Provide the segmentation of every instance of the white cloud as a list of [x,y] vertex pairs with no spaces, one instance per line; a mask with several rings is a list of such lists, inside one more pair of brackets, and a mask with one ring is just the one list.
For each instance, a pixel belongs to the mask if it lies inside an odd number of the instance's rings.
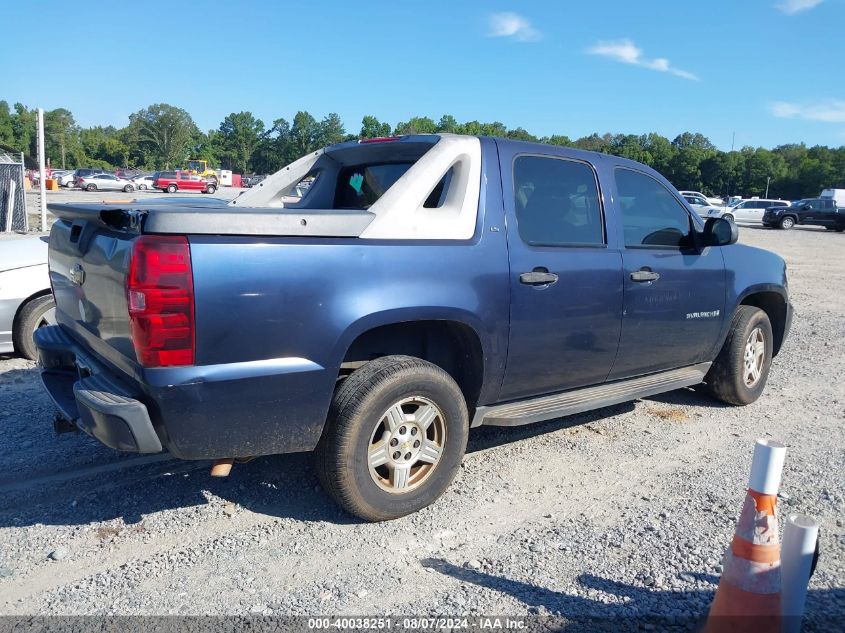
[[770,111],[775,117],[784,118],[797,118],[815,121],[833,123],[845,123],[845,101],[839,100],[832,99],[809,105],[805,105],[789,102],[775,102],[770,105]]
[[524,42],[530,42],[539,40],[542,36],[540,32],[532,26],[530,22],[524,17],[512,12],[504,12],[492,14],[489,19],[489,28],[488,35],[491,37],[505,37]]
[[814,8],[823,2],[823,0],[784,0],[776,6],[779,10],[788,15],[793,15]]
[[586,53],[607,57],[616,61],[674,75],[685,79],[699,81],[698,77],[690,72],[673,67],[667,58],[658,58],[650,59],[643,57],[642,50],[629,39],[602,41],[587,49]]

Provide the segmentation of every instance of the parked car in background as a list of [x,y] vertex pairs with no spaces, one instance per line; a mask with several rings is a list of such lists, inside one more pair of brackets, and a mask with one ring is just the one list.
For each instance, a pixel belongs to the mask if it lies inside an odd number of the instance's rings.
[[724,206],[724,199],[717,197],[711,197],[707,196],[700,192],[694,191],[680,191],[681,195],[686,196],[688,195],[701,197],[707,201],[707,203],[713,206]]
[[74,171],[69,171],[64,174],[59,176],[57,180],[60,186],[65,187],[73,187],[76,177]]
[[117,177],[111,174],[102,173],[89,176],[78,178],[76,183],[78,187],[86,191],[108,190],[130,192],[135,190],[134,184],[129,180]]
[[729,220],[733,219],[731,215],[725,214],[725,207],[717,207],[712,205],[701,195],[686,193],[688,194],[682,194],[684,198],[702,218],[713,217],[724,217]]
[[156,176],[158,175],[158,171],[153,174],[145,175],[139,175],[132,179],[133,184],[135,185],[136,189],[142,190],[153,189]]
[[242,179],[242,185],[247,188],[250,188],[255,186],[267,178],[267,175],[256,174],[245,178],[247,179]]
[[731,215],[737,222],[758,224],[762,223],[765,210],[770,207],[787,207],[790,203],[784,200],[766,199],[753,198],[753,199],[744,200],[729,208],[725,213]]
[[142,171],[138,169],[118,169],[113,172],[115,176],[128,180],[131,180],[138,176],[142,175]]
[[836,204],[839,208],[845,208],[845,189],[841,189],[829,188],[822,191],[819,197],[822,198],[829,198],[833,199]]
[[98,174],[105,174],[107,173],[104,169],[88,168],[82,168],[76,169],[73,173],[73,184],[69,186],[79,186],[78,182],[80,178],[89,177]]
[[199,191],[203,193],[213,194],[217,188],[216,181],[209,180],[199,175],[184,171],[171,171],[167,172],[160,172],[154,180],[153,187],[169,193],[174,193],[179,190],[192,191]]
[[29,359],[36,359],[36,351],[33,336],[34,331],[43,325],[55,325],[55,306],[51,292],[47,262],[48,250],[46,237],[27,237],[19,239],[3,239],[0,248],[0,353],[15,352]]
[[816,198],[797,200],[787,207],[780,206],[770,207],[765,210],[762,221],[765,226],[783,229],[790,229],[797,225],[804,225],[821,226],[827,229],[841,232],[845,231],[845,207],[838,207],[834,199],[830,197],[826,198]]

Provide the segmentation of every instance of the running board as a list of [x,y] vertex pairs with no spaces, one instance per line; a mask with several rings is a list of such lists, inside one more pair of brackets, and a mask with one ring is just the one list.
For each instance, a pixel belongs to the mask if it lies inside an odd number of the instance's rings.
[[693,366],[624,380],[547,396],[543,396],[499,405],[478,407],[471,423],[472,428],[483,425],[496,426],[517,426],[547,420],[613,405],[701,383],[710,367],[711,363],[703,363]]

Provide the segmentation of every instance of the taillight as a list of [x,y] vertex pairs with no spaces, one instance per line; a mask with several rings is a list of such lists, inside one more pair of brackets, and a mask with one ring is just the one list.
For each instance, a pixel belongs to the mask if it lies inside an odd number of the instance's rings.
[[127,281],[127,293],[132,339],[139,362],[146,367],[157,367],[195,364],[195,334],[194,297],[190,251],[187,238],[180,236],[162,236],[148,235],[137,238],[133,244]]

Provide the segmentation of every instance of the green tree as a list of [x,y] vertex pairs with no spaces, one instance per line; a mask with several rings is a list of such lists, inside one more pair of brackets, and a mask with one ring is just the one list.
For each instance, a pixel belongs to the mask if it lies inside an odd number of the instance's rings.
[[361,130],[359,134],[360,138],[364,139],[384,137],[390,136],[391,132],[391,127],[389,123],[382,123],[375,117],[371,115],[367,115],[363,117]]
[[263,122],[255,117],[251,112],[232,113],[225,117],[219,128],[219,145],[222,150],[220,154],[223,166],[238,173],[246,173],[250,167],[253,154],[258,146],[265,131]]
[[329,113],[320,123],[318,140],[317,142],[319,146],[324,147],[343,142],[346,136],[345,128],[338,114],[334,113]]
[[433,134],[438,131],[436,123],[430,117],[413,117],[407,122],[401,122],[397,124],[394,130],[394,135],[427,134]]
[[44,120],[46,153],[50,158],[53,165],[59,164],[62,169],[66,168],[68,155],[74,145],[78,143],[78,130],[73,115],[69,110],[62,108],[44,112]]
[[156,168],[169,169],[183,164],[187,159],[191,142],[198,133],[198,129],[190,115],[183,109],[167,104],[154,104],[129,116],[131,125],[136,128],[138,144],[144,148],[148,162],[152,162]]
[[13,118],[8,103],[4,100],[0,100],[0,146],[10,149],[14,149],[15,139],[14,135]]
[[294,117],[289,136],[288,151],[288,156],[292,161],[320,148],[319,144],[321,131],[320,125],[312,115],[305,111],[298,111]]

